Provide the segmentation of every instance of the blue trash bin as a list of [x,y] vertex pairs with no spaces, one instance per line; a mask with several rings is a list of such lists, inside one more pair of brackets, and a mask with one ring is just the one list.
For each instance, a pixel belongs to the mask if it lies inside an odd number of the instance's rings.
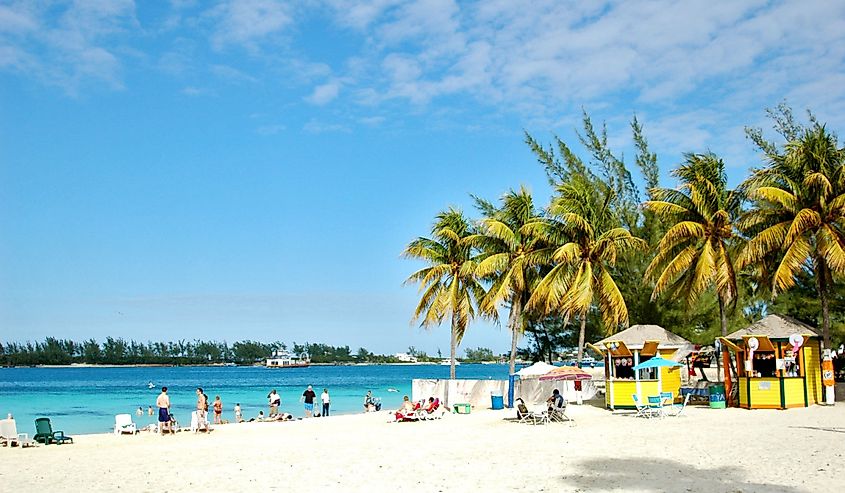
[[493,410],[499,410],[504,409],[504,403],[503,394],[494,392],[491,395],[491,406]]

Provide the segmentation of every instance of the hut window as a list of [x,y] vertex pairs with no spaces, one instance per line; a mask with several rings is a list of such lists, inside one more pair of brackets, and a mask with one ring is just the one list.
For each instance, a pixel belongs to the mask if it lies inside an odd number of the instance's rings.
[[633,367],[634,365],[632,357],[613,357],[614,371],[614,376],[619,379],[634,379],[634,372]]
[[771,378],[777,376],[776,371],[776,356],[774,351],[759,351],[754,353],[752,367],[754,373],[753,376],[764,378]]
[[[657,368],[648,368],[639,370],[640,373],[639,378],[641,380],[657,380]],[[652,358],[652,355],[644,355],[640,354],[640,358],[639,359],[640,363],[644,363]]]

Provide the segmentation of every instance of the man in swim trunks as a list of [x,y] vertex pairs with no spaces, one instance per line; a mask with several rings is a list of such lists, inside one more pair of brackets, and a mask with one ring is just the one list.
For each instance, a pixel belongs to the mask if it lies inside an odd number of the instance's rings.
[[302,396],[302,400],[304,401],[305,417],[312,417],[313,414],[314,400],[316,396],[315,392],[313,390],[311,385],[309,385],[305,391]]
[[170,425],[170,412],[169,414],[170,402],[169,397],[167,394],[167,387],[162,387],[161,392],[156,401],[156,405],[159,409],[158,419],[159,423],[159,432],[163,435],[165,431],[172,432],[172,429]]
[[196,391],[197,396],[196,411],[197,415],[198,427],[201,428],[207,429],[207,417],[206,412],[208,407],[207,402],[207,398],[204,393],[202,388],[197,388]]

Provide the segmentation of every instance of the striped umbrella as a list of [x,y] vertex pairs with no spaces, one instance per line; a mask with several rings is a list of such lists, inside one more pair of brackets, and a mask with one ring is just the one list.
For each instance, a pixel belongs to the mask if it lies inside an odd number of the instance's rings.
[[577,380],[590,380],[593,378],[590,374],[579,368],[571,366],[563,366],[554,369],[539,378],[542,381]]

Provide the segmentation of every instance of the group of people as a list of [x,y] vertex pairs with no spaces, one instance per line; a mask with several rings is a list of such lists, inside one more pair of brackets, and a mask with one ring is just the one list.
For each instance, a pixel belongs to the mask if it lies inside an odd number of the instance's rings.
[[394,416],[396,421],[402,421],[415,420],[414,413],[421,412],[430,415],[435,413],[441,406],[440,398],[429,397],[427,401],[423,399],[417,402],[412,402],[409,397],[410,396],[404,395],[402,404],[399,409],[395,411]]
[[[195,429],[208,429],[209,424],[208,415],[210,408],[213,413],[213,424],[223,424],[223,402],[218,394],[210,405],[209,398],[200,386],[196,390],[196,403],[195,410],[197,421]],[[293,419],[293,415],[280,411],[282,403],[280,394],[273,388],[267,395],[268,403],[268,412],[266,416],[263,410],[259,411],[258,415],[249,419],[244,418],[240,403],[236,403],[233,409],[234,413],[234,421],[238,423],[246,421],[281,421]],[[331,399],[328,389],[324,388],[319,398],[312,386],[308,385],[299,399],[303,405],[305,418],[330,416]],[[171,410],[171,404],[167,386],[161,388],[161,392],[157,398],[155,406],[158,410],[158,430],[162,433],[171,433],[178,430],[178,424]],[[381,402],[379,398],[373,396],[372,391],[368,391],[364,399],[364,412],[372,412],[381,410]],[[428,404],[424,401],[418,404],[420,409],[426,409],[435,401],[431,398]],[[146,412],[150,416],[154,416],[154,410],[151,405]],[[143,416],[143,407],[139,407],[137,411],[138,416]],[[320,408],[315,407],[319,402]]]
[[[171,411],[171,405],[170,398],[168,394],[168,388],[164,386],[156,400],[156,406],[158,409],[158,421],[159,425],[158,429],[161,434],[168,433],[172,433],[178,430],[178,423],[175,417]],[[209,406],[209,399],[201,387],[196,388],[196,421],[195,431],[202,430],[209,430],[208,416]],[[223,402],[218,394],[211,406],[214,416],[214,424],[222,424]],[[235,405],[235,414],[237,420],[240,415],[240,404]],[[153,415],[152,407],[149,407],[148,414]],[[139,407],[138,411],[139,415],[144,411]]]
[[[328,417],[330,413],[331,398],[328,389],[324,388],[322,394],[320,395],[321,411],[315,411],[315,400],[317,397],[312,385],[308,385],[300,398],[300,402],[304,407],[304,413],[306,418],[315,417]],[[276,389],[272,389],[270,393],[267,395],[269,408],[269,419],[274,419],[279,415],[285,413],[279,413],[279,409],[281,405],[281,396],[277,393]]]

